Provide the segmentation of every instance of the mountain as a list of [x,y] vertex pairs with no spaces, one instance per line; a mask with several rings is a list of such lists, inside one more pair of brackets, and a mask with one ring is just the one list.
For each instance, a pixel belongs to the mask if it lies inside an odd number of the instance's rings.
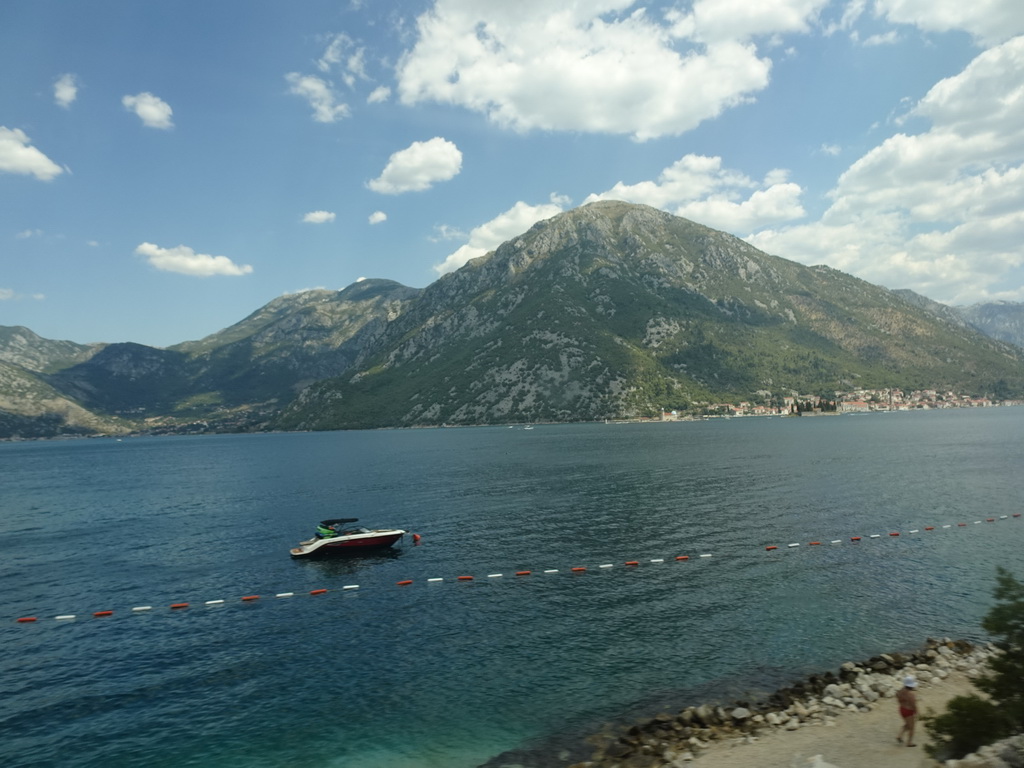
[[[421,292],[388,280],[363,280],[341,291],[314,290],[280,297],[238,323],[204,339],[160,349],[132,343],[101,345],[87,350],[61,347],[68,342],[38,342],[35,356],[41,360],[30,369],[17,368],[24,381],[15,387],[13,376],[0,380],[0,416],[0,438],[27,434],[20,416],[40,417],[38,405],[17,394],[41,387],[95,417],[94,421],[121,419],[147,431],[241,431],[260,428],[308,383],[347,371],[363,346]],[[22,342],[6,341],[18,329],[0,328],[0,360],[30,360]],[[55,413],[47,417],[47,424],[61,423],[61,416]],[[22,424],[22,428],[3,427],[5,422]]]
[[42,338],[30,330],[20,326],[6,327],[0,325],[0,361],[18,366],[28,371],[39,373],[60,370],[74,364],[87,360],[103,348],[103,344],[84,345],[68,341],[55,341]]
[[1021,351],[988,338],[959,320],[945,319],[895,293],[826,267],[806,267],[762,252],[735,237],[645,206],[605,201],[560,214],[428,286],[407,312],[395,319],[345,376],[319,382],[304,390],[275,423],[286,429],[311,429],[615,418],[653,414],[664,408],[690,409],[710,402],[867,387],[942,388],[975,392],[1021,392],[1023,373]]
[[1024,349],[1024,304],[1001,301],[956,308],[958,313],[969,323],[990,337],[1010,343]]
[[937,388],[1002,397],[1024,394],[1024,350],[985,336],[955,311],[909,292],[893,292],[826,267],[807,267],[762,252],[735,237],[645,206],[605,201],[559,214],[421,290],[384,280],[364,280],[341,291],[317,290],[279,297],[236,324],[206,338],[161,350],[136,344],[81,345],[43,340],[25,329],[0,329],[0,437],[72,430],[104,432],[130,427],[149,432],[238,431],[269,429],[319,429],[586,420],[651,415],[664,408],[699,411],[710,404],[737,400],[774,401],[794,393],[827,395],[857,387]]

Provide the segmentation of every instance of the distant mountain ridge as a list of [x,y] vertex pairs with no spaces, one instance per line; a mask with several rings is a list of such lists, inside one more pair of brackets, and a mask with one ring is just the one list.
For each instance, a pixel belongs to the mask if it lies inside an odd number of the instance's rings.
[[[38,403],[61,398],[68,407],[40,422],[39,432],[170,431],[237,431],[259,429],[316,429],[580,420],[648,415],[666,408],[693,410],[713,401],[776,398],[795,392],[826,392],[854,386],[943,387],[1002,396],[1024,393],[1024,351],[982,334],[977,320],[912,293],[883,289],[826,267],[807,267],[762,252],[740,239],[646,206],[604,201],[555,216],[421,290],[385,280],[364,280],[341,291],[318,290],[279,297],[233,326],[203,339],[160,350],[134,344],[78,345],[41,339],[26,329],[0,329],[0,438],[25,433],[25,420],[40,419]],[[39,387],[33,411],[22,393]]]

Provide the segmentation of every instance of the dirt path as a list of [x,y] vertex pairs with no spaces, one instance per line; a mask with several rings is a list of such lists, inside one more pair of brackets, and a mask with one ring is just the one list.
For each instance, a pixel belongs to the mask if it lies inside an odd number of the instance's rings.
[[[898,743],[895,738],[902,724],[895,699],[881,699],[869,713],[844,713],[837,718],[834,725],[811,725],[792,732],[776,730],[759,737],[755,743],[727,743],[715,744],[692,763],[695,768],[808,768],[815,766],[834,768],[931,768],[940,765],[925,755],[923,747],[929,740],[920,722],[915,731],[916,748],[909,748]],[[974,692],[973,686],[963,672],[951,672],[949,678],[921,686],[918,694],[919,712],[938,714],[950,698]]]

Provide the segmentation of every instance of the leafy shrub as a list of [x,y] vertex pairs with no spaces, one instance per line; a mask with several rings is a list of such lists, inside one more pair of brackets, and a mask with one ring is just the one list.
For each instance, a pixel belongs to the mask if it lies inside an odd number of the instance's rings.
[[931,751],[944,757],[959,758],[985,745],[1024,731],[1024,585],[1003,568],[997,568],[997,584],[994,594],[997,602],[982,621],[983,628],[996,638],[995,644],[1002,652],[990,660],[988,673],[976,681],[977,688],[987,695],[987,699],[974,695],[955,697],[948,703],[946,712],[937,716],[923,718],[927,730],[940,745]]

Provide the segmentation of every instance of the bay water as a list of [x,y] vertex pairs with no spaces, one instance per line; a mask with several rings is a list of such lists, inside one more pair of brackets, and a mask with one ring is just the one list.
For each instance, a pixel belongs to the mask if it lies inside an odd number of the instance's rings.
[[[0,763],[7,766],[340,766],[358,768],[465,768],[482,765],[554,766],[587,756],[583,737],[604,727],[695,703],[757,698],[802,676],[883,652],[917,648],[929,636],[984,639],[978,623],[990,605],[997,564],[1023,576],[1024,407],[802,418],[736,418],[684,423],[568,425],[0,443]],[[287,552],[323,518],[354,517],[368,527],[399,527],[418,534],[384,554],[318,561],[293,560]]]

